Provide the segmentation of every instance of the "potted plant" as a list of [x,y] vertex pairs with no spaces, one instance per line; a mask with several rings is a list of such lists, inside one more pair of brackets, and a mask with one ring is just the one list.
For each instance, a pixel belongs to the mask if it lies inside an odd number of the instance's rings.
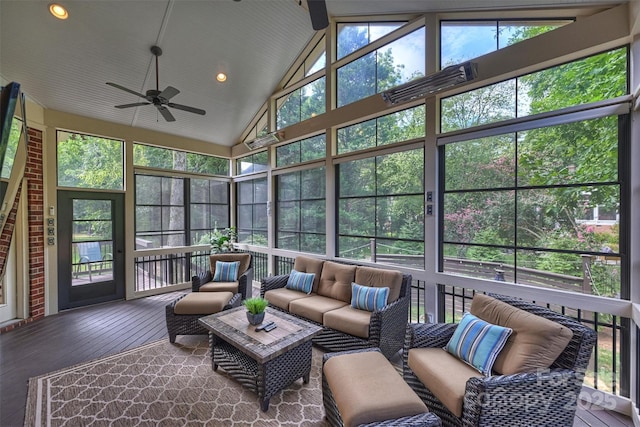
[[243,304],[247,310],[247,319],[251,325],[257,325],[261,323],[264,319],[265,314],[265,310],[268,305],[268,300],[261,297],[252,297],[254,298],[249,298],[243,301]]

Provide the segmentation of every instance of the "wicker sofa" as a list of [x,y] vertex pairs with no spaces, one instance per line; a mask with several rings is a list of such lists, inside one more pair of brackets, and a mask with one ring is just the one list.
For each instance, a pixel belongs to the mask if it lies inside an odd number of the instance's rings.
[[593,330],[570,318],[543,307],[511,297],[475,294],[470,313],[492,324],[513,328],[513,332],[500,352],[489,376],[485,376],[444,350],[458,325],[454,324],[408,324],[403,354],[403,375],[405,380],[422,399],[433,413],[439,416],[445,426],[573,426],[578,396],[596,338]]
[[[397,271],[345,264],[302,256],[298,256],[294,263],[294,271],[315,274],[312,290],[309,294],[286,288],[289,278],[289,274],[262,278],[260,295],[267,299],[272,307],[289,313],[322,326],[323,330],[312,339],[314,343],[330,351],[339,351],[369,348],[378,348],[389,359],[402,348],[408,316],[411,276]],[[371,311],[362,310],[351,307],[351,288],[353,282],[369,287],[389,287],[388,303],[382,309]]]
[[[210,254],[210,269],[192,277],[192,292],[225,292],[240,293],[242,301],[251,296],[251,289],[253,278],[252,258],[250,253],[235,252],[231,253]],[[227,262],[240,261],[238,276],[237,282],[213,282],[215,271],[216,261]]]

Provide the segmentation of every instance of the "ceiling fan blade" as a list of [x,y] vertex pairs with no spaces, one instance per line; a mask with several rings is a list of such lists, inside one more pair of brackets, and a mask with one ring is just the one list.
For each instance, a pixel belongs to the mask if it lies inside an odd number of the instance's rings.
[[167,122],[171,122],[175,121],[175,118],[171,113],[166,107],[161,105],[162,106],[157,106],[157,108],[158,110]]
[[106,84],[119,89],[130,93],[139,97],[145,98],[146,100],[146,95],[139,93],[130,89],[124,87],[118,84],[110,82],[107,82]]
[[119,105],[116,105],[115,108],[123,109],[126,108],[141,106],[148,105],[151,103],[147,102],[138,102],[140,103],[135,103]]
[[157,97],[162,98],[167,101],[176,95],[180,93],[180,91],[172,86],[169,86],[161,92]]
[[201,115],[205,115],[207,111],[197,108],[183,105],[171,103],[168,103],[167,106],[181,110]]
[[313,29],[317,31],[325,29],[329,25],[329,21],[328,16],[325,0],[307,0],[308,7]]

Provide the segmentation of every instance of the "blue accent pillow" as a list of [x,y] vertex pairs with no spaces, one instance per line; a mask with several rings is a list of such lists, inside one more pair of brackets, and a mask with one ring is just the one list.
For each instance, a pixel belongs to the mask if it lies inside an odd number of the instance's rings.
[[512,329],[488,323],[469,313],[465,313],[449,342],[444,349],[487,376],[491,375],[492,367],[499,353],[505,345],[507,340],[512,333]]
[[215,282],[233,282],[238,280],[238,276],[240,261],[228,262],[216,261],[216,266],[214,275],[213,280]]
[[387,304],[390,288],[388,287],[369,287],[353,283],[352,284],[352,291],[351,306],[357,309],[369,311],[374,311],[382,309]]
[[312,273],[307,273],[299,272],[294,269],[290,274],[286,285],[284,286],[288,289],[299,291],[309,294],[311,293],[314,279],[316,274]]

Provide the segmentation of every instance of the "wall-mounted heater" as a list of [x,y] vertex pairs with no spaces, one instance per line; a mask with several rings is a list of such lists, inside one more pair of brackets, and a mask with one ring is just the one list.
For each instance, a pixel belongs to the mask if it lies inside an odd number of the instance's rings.
[[465,62],[460,64],[449,66],[436,73],[423,77],[392,88],[381,93],[383,99],[387,105],[394,105],[402,103],[440,91],[472,80],[477,77],[477,63],[469,62]]
[[260,148],[271,145],[280,141],[284,138],[284,132],[280,131],[278,132],[274,132],[264,136],[254,139],[250,141],[245,141],[244,143],[250,150],[254,150]]

